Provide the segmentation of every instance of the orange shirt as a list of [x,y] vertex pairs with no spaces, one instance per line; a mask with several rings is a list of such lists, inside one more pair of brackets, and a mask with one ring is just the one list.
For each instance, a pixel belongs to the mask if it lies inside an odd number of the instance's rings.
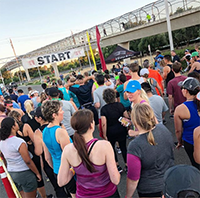
[[[148,77],[150,78],[154,78],[158,83],[163,93],[164,93],[164,89],[162,83],[163,80],[162,77],[159,72],[155,70],[149,69],[149,73]],[[158,95],[160,95],[158,89],[156,88]]]

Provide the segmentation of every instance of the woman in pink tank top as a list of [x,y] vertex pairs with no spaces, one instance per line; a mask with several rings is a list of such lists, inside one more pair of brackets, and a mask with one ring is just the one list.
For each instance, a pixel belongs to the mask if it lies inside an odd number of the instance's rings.
[[76,198],[89,198],[96,197],[94,198],[113,197],[120,197],[120,196],[117,190],[117,186],[120,180],[120,175],[117,169],[114,157],[114,152],[111,145],[108,141],[104,140],[99,140],[93,137],[93,133],[95,128],[93,114],[90,110],[85,109],[75,112],[71,119],[71,125],[75,132],[73,139],[74,142],[66,146],[63,151],[58,177],[58,185],[62,186],[69,182],[72,177],[76,172],[77,184]]

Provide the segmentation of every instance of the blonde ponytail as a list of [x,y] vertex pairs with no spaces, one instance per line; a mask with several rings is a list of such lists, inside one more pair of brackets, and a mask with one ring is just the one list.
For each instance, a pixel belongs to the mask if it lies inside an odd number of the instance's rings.
[[135,104],[132,110],[131,115],[131,121],[135,124],[139,126],[143,129],[148,132],[147,141],[148,141],[150,145],[156,145],[155,140],[153,135],[152,130],[156,125],[156,119],[154,113],[152,109],[148,104],[143,103],[141,104]]
[[141,89],[141,92],[140,97],[144,100],[149,104],[149,99],[145,91],[143,90],[145,89]]
[[156,146],[154,145],[156,145],[154,137],[152,131],[149,131],[148,134],[147,139],[150,145]]

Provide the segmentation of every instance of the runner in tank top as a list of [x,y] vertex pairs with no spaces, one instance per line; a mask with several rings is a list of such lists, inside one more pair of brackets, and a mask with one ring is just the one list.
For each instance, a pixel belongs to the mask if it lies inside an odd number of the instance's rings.
[[[64,149],[58,176],[58,182],[59,186],[62,186],[69,182],[72,177],[76,172],[77,180],[77,189],[76,196],[77,198],[110,197],[120,197],[117,190],[117,186],[120,180],[120,175],[117,169],[114,157],[114,153],[111,144],[107,141],[94,139],[93,134],[95,128],[93,116],[92,112],[86,109],[75,112],[71,119],[72,128],[76,131],[74,135],[74,143],[67,145]],[[70,169],[71,166],[74,169]]]

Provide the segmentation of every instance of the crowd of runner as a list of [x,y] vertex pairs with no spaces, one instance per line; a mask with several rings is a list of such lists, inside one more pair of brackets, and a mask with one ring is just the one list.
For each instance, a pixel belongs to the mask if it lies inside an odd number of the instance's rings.
[[[129,64],[121,64],[120,62],[109,71],[99,72],[94,70],[89,73],[79,74],[73,73],[56,81],[43,83],[40,87],[44,90],[40,93],[29,86],[27,95],[15,85],[0,94],[0,147],[1,155],[14,182],[22,197],[36,197],[37,191],[42,198],[53,196],[46,193],[42,174],[47,176],[53,187],[57,197],[75,197],[79,198],[100,197],[120,197],[117,187],[120,181],[120,173],[124,171],[127,175],[126,192],[126,198],[132,197],[136,189],[139,197],[188,197],[188,193],[193,197],[200,197],[200,80],[200,58],[198,49],[190,51],[185,49],[185,56],[180,59],[173,50],[170,55],[163,56],[160,50],[156,50],[155,65],[150,64],[147,58],[140,67],[137,62]],[[183,146],[193,166],[180,165],[174,166],[174,149],[178,149]],[[175,132],[178,142],[174,142],[172,135],[173,131],[169,131],[166,126],[165,113],[169,110],[171,118],[175,125]],[[121,152],[124,162],[119,165],[118,156]],[[185,60],[187,64],[187,69],[183,70],[181,62]],[[174,178],[176,174],[181,181],[170,183]],[[94,138],[93,133],[98,130],[100,138]],[[188,186],[182,183],[189,178]],[[168,106],[166,102],[166,96],[168,100]],[[182,175],[178,174],[179,169]]]

